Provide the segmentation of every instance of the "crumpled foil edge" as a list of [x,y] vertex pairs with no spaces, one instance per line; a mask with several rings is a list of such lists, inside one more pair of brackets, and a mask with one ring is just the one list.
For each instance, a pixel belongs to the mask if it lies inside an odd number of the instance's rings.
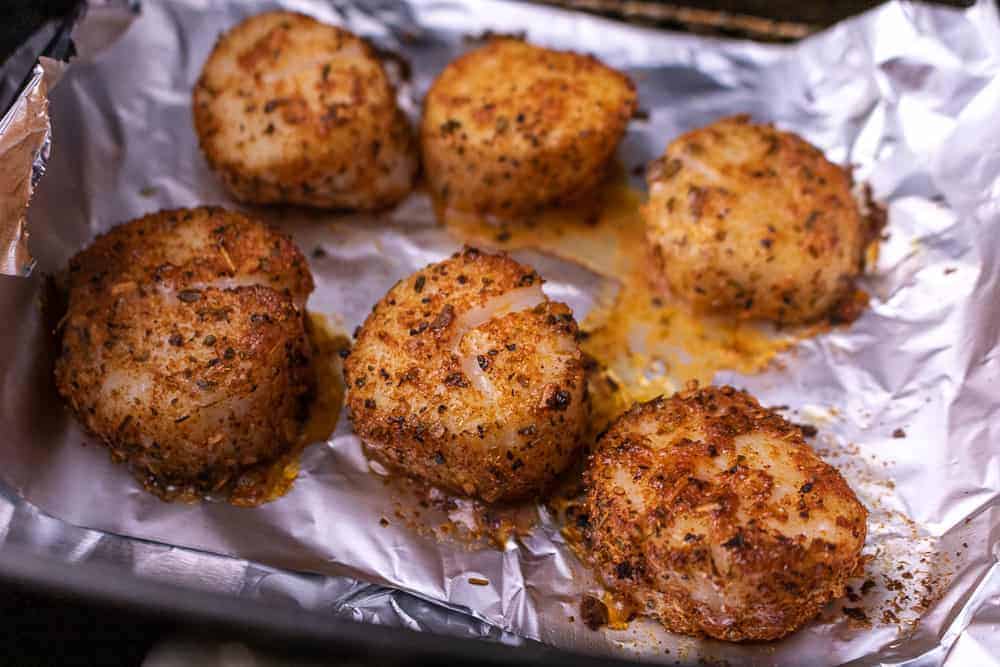
[[[52,128],[48,110],[48,93],[56,86],[69,63],[41,54],[10,107],[0,120],[0,248],[3,254],[0,258],[0,274],[29,277],[36,263],[29,250],[29,234],[27,210],[34,192],[45,173],[52,145]],[[80,44],[79,56],[89,58],[115,41],[141,11],[138,0],[90,0],[69,14],[67,19],[73,31],[72,42],[58,32],[49,48],[54,52],[73,53],[75,45]],[[77,34],[86,17],[90,17],[85,34]]]
[[12,106],[0,121],[0,243],[3,253],[0,273],[17,276],[28,276],[35,265],[28,248],[27,208],[37,185],[44,174],[51,147],[51,126],[48,114],[47,92],[50,86],[51,77],[47,76],[45,67],[40,61],[34,67],[27,83]]

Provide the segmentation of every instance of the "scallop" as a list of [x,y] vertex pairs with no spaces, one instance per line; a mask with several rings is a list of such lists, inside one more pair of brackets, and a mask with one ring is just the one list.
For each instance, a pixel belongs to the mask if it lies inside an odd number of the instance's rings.
[[637,104],[633,84],[625,75],[606,66],[593,57],[542,48],[514,39],[494,39],[484,46],[451,62],[436,80],[425,98],[421,129],[421,149],[427,181],[434,196],[447,208],[507,218],[528,213],[549,205],[582,197],[603,178]]
[[274,461],[294,447],[304,419],[313,380],[310,346],[304,329],[303,306],[314,284],[302,254],[289,239],[245,216],[215,207],[158,212],[113,228],[71,259],[67,273],[68,305],[55,372],[57,389],[81,423],[152,489],[164,495],[212,492],[228,485],[247,467]]
[[207,161],[239,201],[262,204],[286,203],[325,208],[371,210],[389,207],[409,194],[418,166],[415,137],[403,112],[397,106],[395,90],[373,48],[350,32],[293,12],[271,11],[248,18],[221,37],[206,62],[193,93],[194,126]]
[[392,469],[455,493],[493,502],[517,500],[536,495],[577,457],[589,410],[582,355],[577,343],[577,325],[568,306],[547,299],[538,273],[506,256],[467,248],[444,261],[433,264],[397,284],[375,306],[358,333],[345,367],[349,409],[353,425],[371,457]]
[[818,149],[794,134],[753,122],[745,115],[720,120],[679,136],[647,170],[649,200],[643,211],[649,240],[659,267],[660,280],[674,293],[700,310],[783,323],[801,323],[823,318],[853,297],[855,281],[862,270],[865,251],[873,233],[852,194],[851,172],[828,161]]
[[587,542],[597,572],[608,587],[645,614],[655,617],[670,631],[733,641],[777,639],[799,628],[831,600],[844,594],[847,579],[860,572],[868,513],[839,473],[808,448],[799,428],[758,403],[750,394],[727,387],[689,388],[676,395],[637,405],[617,420],[599,442],[587,472]]

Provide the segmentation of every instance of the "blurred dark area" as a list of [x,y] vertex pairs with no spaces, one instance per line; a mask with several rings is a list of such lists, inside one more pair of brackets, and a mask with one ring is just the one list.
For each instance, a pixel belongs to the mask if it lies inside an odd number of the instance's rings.
[[[881,4],[881,0],[833,0],[825,2],[803,2],[799,0],[689,0],[674,4],[709,10],[746,14],[768,18],[822,25],[828,25],[842,18],[859,13]],[[947,0],[933,3],[960,6],[973,5],[972,1]],[[654,0],[653,4],[671,4]]]
[[0,62],[5,61],[27,37],[36,31],[49,21],[60,20],[72,11],[77,4],[77,0],[0,0],[0,12],[3,16],[0,26]]
[[357,623],[301,608],[291,600],[268,602],[182,587],[150,578],[139,578],[126,569],[97,561],[66,562],[6,543],[0,551],[0,612],[4,621],[4,632],[0,634],[0,665],[146,665],[150,667],[185,667],[192,665],[232,667],[275,667],[289,665],[309,667],[313,665],[403,667],[429,664],[474,665],[485,667],[541,665],[583,667],[624,667],[629,663],[568,653],[531,641],[516,647],[474,639],[442,637],[405,629]]
[[[757,39],[784,41],[798,38],[881,4],[880,0],[840,0],[825,2],[803,2],[799,0],[689,0],[671,2],[660,0],[533,0],[540,3],[571,8],[642,23],[701,33],[740,36]],[[25,38],[47,22],[65,16],[77,4],[77,0],[1,0],[0,5],[5,20],[0,21],[0,62],[4,61]],[[974,0],[934,0],[934,4],[969,6]]]
[[132,613],[105,608],[90,601],[57,594],[48,595],[13,584],[0,585],[0,615],[5,621],[6,629],[0,636],[0,663],[12,665],[139,665],[157,640],[173,630],[173,624],[163,619],[141,618]]
[[[880,5],[886,0],[839,0],[824,2],[805,2],[795,0],[533,0],[545,4],[584,11],[641,24],[701,34],[748,38],[760,41],[788,42],[799,39],[844,19]],[[974,0],[933,0],[930,4],[966,7],[974,4]]]

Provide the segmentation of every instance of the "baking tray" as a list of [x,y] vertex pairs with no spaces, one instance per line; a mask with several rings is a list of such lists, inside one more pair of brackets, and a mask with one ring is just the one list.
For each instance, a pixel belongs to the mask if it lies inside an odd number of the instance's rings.
[[418,664],[532,665],[568,665],[590,667],[634,664],[577,654],[536,643],[514,646],[472,639],[442,638],[433,634],[345,621],[295,607],[262,604],[122,574],[119,569],[99,563],[71,564],[8,544],[0,552],[0,590],[26,590],[38,595],[53,595],[68,603],[82,599],[98,612],[156,622],[204,640],[239,641],[257,650],[279,654],[282,660],[320,660],[325,664],[413,665]]
[[[440,640],[422,633],[392,632],[362,624],[347,623],[327,615],[218,596],[194,589],[188,590],[129,576],[101,566],[99,561],[79,563],[68,566],[60,560],[29,556],[11,546],[14,542],[9,535],[0,560],[0,576],[41,588],[50,588],[146,613],[158,612],[224,627],[248,629],[246,636],[271,636],[305,646],[335,646],[344,648],[348,655],[377,655],[393,660],[432,660],[444,657]],[[554,662],[573,660],[574,664],[590,664],[587,659],[526,642],[515,651],[497,644],[457,640],[447,644],[447,655],[454,661],[467,661],[527,664],[539,661]]]

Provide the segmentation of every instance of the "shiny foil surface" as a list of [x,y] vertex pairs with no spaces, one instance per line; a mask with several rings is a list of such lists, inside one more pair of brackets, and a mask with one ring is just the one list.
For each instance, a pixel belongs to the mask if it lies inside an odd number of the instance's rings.
[[[571,649],[665,662],[705,659],[766,664],[999,664],[1000,649],[1000,389],[1000,18],[990,1],[962,11],[896,1],[789,47],[656,31],[535,5],[476,0],[219,2],[176,0],[144,2],[141,15],[101,53],[72,64],[49,96],[52,151],[29,208],[30,251],[38,265],[33,277],[0,280],[3,399],[0,403],[0,474],[8,490],[0,511],[0,536],[72,560],[109,560],[136,574],[371,622],[512,642],[535,640]],[[634,77],[644,115],[632,122],[618,157],[628,171],[658,156],[675,135],[725,115],[744,112],[802,135],[853,171],[889,209],[876,268],[863,281],[872,305],[857,322],[802,342],[761,375],[720,374],[715,380],[747,388],[766,405],[784,406],[787,418],[818,429],[812,445],[842,472],[870,512],[867,567],[848,594],[800,631],[777,643],[739,645],[675,636],[640,618],[624,629],[588,629],[580,619],[580,596],[601,590],[567,546],[554,517],[542,506],[534,528],[496,548],[441,540],[423,528],[449,519],[432,506],[418,518],[404,517],[405,494],[373,471],[343,416],[331,438],[306,449],[297,482],[286,497],[252,510],[218,503],[167,504],[147,492],[74,422],[56,395],[51,381],[51,338],[39,304],[46,272],[57,272],[89,239],[113,225],[162,208],[211,204],[234,206],[199,153],[190,113],[192,87],[218,34],[253,13],[280,6],[348,27],[409,63],[408,78],[398,66],[400,102],[415,121],[423,94],[440,70],[484,32],[521,33],[540,45],[589,52]],[[395,210],[375,217],[268,210],[254,212],[293,234],[309,260],[318,286],[307,306],[351,332],[394,281],[457,250],[461,243],[436,223],[428,197],[417,192]],[[606,280],[571,263],[533,252],[516,252],[547,279],[547,294],[572,306],[579,320],[591,309]]]

